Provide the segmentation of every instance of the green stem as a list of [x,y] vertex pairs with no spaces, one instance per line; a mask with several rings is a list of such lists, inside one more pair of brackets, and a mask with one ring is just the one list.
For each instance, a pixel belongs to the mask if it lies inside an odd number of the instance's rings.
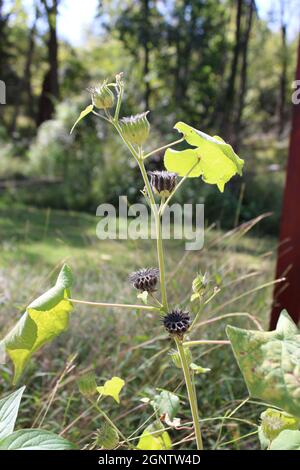
[[146,159],[152,155],[158,152],[173,146],[177,144],[182,142],[184,139],[184,137],[183,137],[179,139],[163,146],[156,149],[145,155],[144,155],[143,159],[145,160]]
[[142,305],[128,304],[109,303],[95,302],[88,301],[69,298],[68,300],[73,303],[99,307],[124,308],[131,309],[143,310],[156,311],[160,308],[153,306]]
[[203,450],[202,436],[199,421],[199,415],[198,411],[197,398],[194,389],[190,373],[189,366],[185,354],[184,348],[182,342],[178,339],[175,338],[175,340],[180,358],[184,375],[190,405],[193,421],[196,440],[198,450]]

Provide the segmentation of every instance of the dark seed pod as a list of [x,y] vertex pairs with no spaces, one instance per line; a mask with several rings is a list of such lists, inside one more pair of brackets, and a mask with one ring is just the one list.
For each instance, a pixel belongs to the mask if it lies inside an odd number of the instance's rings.
[[174,309],[169,313],[162,318],[163,325],[170,335],[175,336],[182,340],[184,334],[187,332],[191,323],[191,319],[189,313],[190,312],[185,312],[179,309]]
[[176,185],[176,180],[177,174],[166,171],[153,171],[147,173],[150,177],[150,182],[153,189],[155,193],[159,194],[160,196],[167,197],[172,193]]
[[129,280],[135,288],[143,292],[145,291],[150,292],[154,292],[158,281],[159,273],[159,268],[145,268],[140,270],[129,275]]

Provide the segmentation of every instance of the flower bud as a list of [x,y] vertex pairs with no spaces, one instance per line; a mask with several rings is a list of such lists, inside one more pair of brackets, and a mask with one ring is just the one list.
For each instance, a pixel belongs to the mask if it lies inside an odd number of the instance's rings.
[[124,136],[131,144],[135,144],[141,146],[147,139],[149,135],[150,129],[150,125],[147,119],[147,115],[149,111],[130,117],[125,117],[120,120],[121,129]]
[[173,173],[166,171],[153,171],[147,173],[150,177],[150,183],[152,187],[154,192],[162,197],[168,198],[173,191],[176,185],[176,181],[177,173]]
[[192,302],[197,299],[201,300],[202,297],[205,291],[208,284],[208,277],[206,272],[203,276],[200,272],[193,281],[192,285],[193,295],[191,296],[191,300]]
[[112,426],[107,423],[103,423],[96,433],[96,445],[101,447],[107,450],[113,450],[119,443],[119,437],[117,431]]
[[88,397],[89,397],[95,394],[97,390],[96,391],[97,386],[96,382],[95,375],[94,373],[87,373],[79,378],[78,383],[79,390],[82,395]]
[[105,80],[99,87],[96,87],[88,89],[91,95],[92,101],[94,106],[99,109],[107,109],[113,107],[114,103],[114,95],[110,88],[107,85]]
[[[182,368],[180,356],[178,352],[179,351],[173,350],[170,352],[170,356],[172,361],[176,367],[181,369]],[[189,348],[185,346],[184,350],[185,356],[188,363],[189,366],[192,362],[192,354]]]

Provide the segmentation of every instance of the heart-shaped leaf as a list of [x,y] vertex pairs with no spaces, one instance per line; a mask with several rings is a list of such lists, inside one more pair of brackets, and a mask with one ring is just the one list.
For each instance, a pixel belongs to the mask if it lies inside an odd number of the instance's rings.
[[280,408],[292,415],[300,417],[300,334],[295,324],[286,311],[282,311],[275,331],[267,332],[246,330],[230,326],[227,327],[227,334],[231,342],[232,348],[247,385],[250,396],[260,399],[272,405]]
[[158,414],[161,415],[167,414],[171,420],[175,417],[179,410],[180,402],[179,397],[173,393],[166,390],[163,390],[160,394],[156,395],[150,403]]
[[51,432],[40,429],[25,429],[14,432],[5,438],[0,441],[0,450],[70,450],[75,448],[73,444],[61,437]]
[[66,265],[64,265],[59,275],[55,286],[35,300],[28,306],[25,312],[15,326],[2,341],[5,348],[6,352],[14,363],[15,370],[14,375],[14,384],[18,380],[32,354],[48,342],[68,328],[69,320],[69,315],[73,308],[71,303],[68,299],[70,296],[70,290],[73,280],[72,274],[70,268]]
[[141,436],[137,445],[137,449],[142,450],[168,450],[172,448],[172,444],[168,432],[164,430],[164,427],[160,421],[156,421],[145,428]]
[[279,435],[272,443],[270,447],[270,450],[300,450],[300,431],[296,430],[283,430]]
[[109,396],[113,397],[116,402],[120,403],[119,395],[122,389],[125,384],[124,380],[118,377],[113,377],[113,378],[105,382],[104,386],[101,386],[97,387],[97,390],[100,395]]
[[223,141],[220,137],[216,136],[212,137],[182,122],[179,122],[173,127],[183,134],[186,142],[197,148],[178,151],[168,149],[165,154],[164,162],[168,171],[176,172],[180,176],[196,177],[202,175],[203,180],[209,184],[216,184],[222,193],[225,185],[235,174],[241,175],[244,162],[234,151],[231,146]]
[[0,400],[0,440],[4,438],[13,432],[17,416],[22,395],[26,387],[24,386],[12,393],[6,397]]

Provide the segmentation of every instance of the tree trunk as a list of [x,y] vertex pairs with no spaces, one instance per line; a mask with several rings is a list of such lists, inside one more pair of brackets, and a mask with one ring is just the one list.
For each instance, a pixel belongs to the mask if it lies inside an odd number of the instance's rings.
[[[299,157],[300,139],[300,104],[294,104],[293,109],[293,113],[292,128],[290,142],[286,181],[281,219],[280,238],[277,260],[276,278],[281,278],[283,275],[286,279],[284,284],[277,284],[274,290],[274,298],[270,324],[271,329],[275,328],[280,313],[282,309],[287,309],[289,313],[296,322],[299,321],[300,315],[300,222],[299,199],[300,171],[300,161]],[[298,57],[298,62],[296,74],[296,80],[300,80],[300,42],[299,40]]]
[[281,28],[280,26],[281,34],[282,47],[281,54],[281,64],[280,85],[279,89],[278,112],[278,138],[282,135],[284,129],[285,119],[286,98],[287,80],[287,68],[288,64],[287,49],[287,26],[285,22],[285,7],[284,0],[281,0],[280,4],[281,14],[281,20],[280,18]]
[[246,27],[241,44],[242,58],[241,77],[238,106],[237,111],[234,129],[234,133],[233,144],[235,147],[236,151],[238,151],[240,143],[240,135],[242,120],[242,116],[244,108],[246,92],[247,92],[247,83],[248,61],[248,55],[249,43],[251,32],[253,20],[253,14],[255,10],[256,6],[254,0],[249,0],[248,15]]
[[48,60],[49,68],[44,77],[41,96],[39,102],[39,107],[37,119],[37,125],[39,126],[43,122],[51,118],[55,108],[55,102],[59,97],[58,67],[58,47],[56,23],[57,21],[57,14],[58,0],[53,0],[51,6],[48,5],[47,0],[41,0],[45,8],[47,16],[49,29],[49,35],[47,43],[48,53]]
[[230,76],[229,76],[227,88],[224,99],[223,114],[223,119],[222,130],[224,135],[226,139],[230,139],[232,132],[232,118],[234,109],[235,99],[236,80],[237,80],[238,67],[241,50],[241,28],[243,8],[243,0],[237,0],[236,16],[235,39],[235,43],[233,53],[233,59],[232,57]]
[[148,110],[149,108],[149,103],[151,91],[149,79],[149,57],[150,53],[149,46],[149,40],[150,20],[149,16],[150,16],[149,0],[142,0],[142,9],[144,21],[143,24],[142,38],[144,53],[144,64],[143,71],[145,87],[144,102],[145,100],[145,109]]

